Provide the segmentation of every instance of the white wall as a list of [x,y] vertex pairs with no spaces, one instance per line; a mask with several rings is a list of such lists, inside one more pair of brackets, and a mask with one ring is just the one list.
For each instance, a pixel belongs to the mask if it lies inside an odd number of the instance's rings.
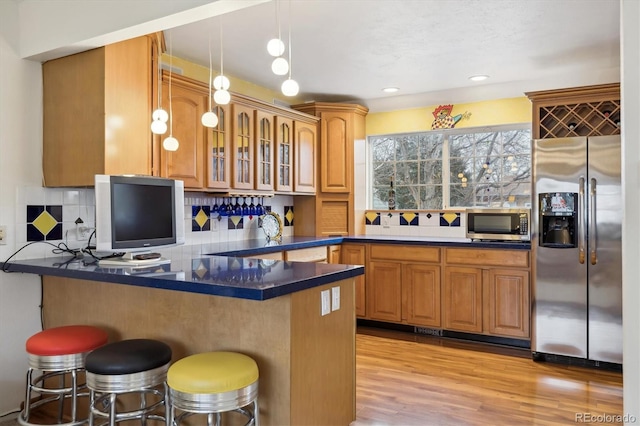
[[[25,213],[16,211],[17,189],[23,185],[41,185],[42,135],[42,92],[40,63],[21,60],[16,49],[18,13],[16,3],[0,0],[0,225],[8,225],[8,245],[0,245],[0,259],[5,260],[15,249],[15,229],[16,215]],[[27,365],[24,349],[24,343],[27,337],[40,329],[40,317],[39,313],[40,293],[39,276],[0,273],[0,389],[0,414],[18,407],[23,398],[24,381]]]
[[640,173],[640,119],[640,60],[640,3],[636,0],[622,0],[621,15],[622,47],[622,74],[621,78],[622,92],[622,168],[623,196],[624,203],[623,232],[623,349],[624,414],[635,417],[635,422],[629,421],[628,424],[640,422],[640,324],[640,284],[639,280],[640,274]]

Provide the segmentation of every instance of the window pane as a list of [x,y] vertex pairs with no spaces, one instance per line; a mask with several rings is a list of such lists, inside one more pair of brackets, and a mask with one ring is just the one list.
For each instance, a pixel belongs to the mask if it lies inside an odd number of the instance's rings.
[[443,205],[442,192],[442,185],[427,185],[421,188],[421,199],[419,209],[441,209]]

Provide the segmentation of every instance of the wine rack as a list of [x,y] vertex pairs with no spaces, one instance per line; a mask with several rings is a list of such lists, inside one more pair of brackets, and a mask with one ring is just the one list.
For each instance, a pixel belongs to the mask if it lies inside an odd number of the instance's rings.
[[620,93],[619,84],[612,84],[526,93],[533,104],[533,139],[585,136],[619,135],[621,122]]

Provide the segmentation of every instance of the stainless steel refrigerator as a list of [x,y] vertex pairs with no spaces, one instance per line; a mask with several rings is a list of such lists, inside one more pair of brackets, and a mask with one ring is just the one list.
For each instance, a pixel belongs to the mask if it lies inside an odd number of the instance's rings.
[[533,148],[533,173],[534,199],[532,205],[532,248],[534,259],[532,352],[534,359],[558,355],[592,361],[597,365],[601,362],[622,364],[622,301],[621,226],[623,213],[621,190],[621,145],[619,136],[601,136],[535,140]]

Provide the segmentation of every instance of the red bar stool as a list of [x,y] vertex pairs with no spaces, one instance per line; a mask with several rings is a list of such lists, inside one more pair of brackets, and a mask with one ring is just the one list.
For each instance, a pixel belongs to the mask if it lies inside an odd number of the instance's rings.
[[[108,340],[108,334],[103,330],[94,326],[80,325],[72,325],[47,329],[33,335],[26,341],[26,350],[28,354],[28,367],[24,408],[18,417],[18,422],[22,425],[29,426],[36,425],[30,422],[31,411],[38,407],[59,400],[58,424],[66,426],[73,426],[82,424],[86,422],[86,418],[78,419],[77,404],[79,396],[85,396],[89,394],[80,392],[87,387],[85,383],[78,383],[78,373],[84,370],[86,355],[93,350],[106,344]],[[62,424],[65,399],[71,399],[70,421]],[[31,403],[34,392],[40,395],[40,399]],[[55,387],[51,381],[57,377],[60,383]],[[33,377],[35,371],[41,371],[41,375]],[[66,377],[70,377],[70,385],[66,384]]]

